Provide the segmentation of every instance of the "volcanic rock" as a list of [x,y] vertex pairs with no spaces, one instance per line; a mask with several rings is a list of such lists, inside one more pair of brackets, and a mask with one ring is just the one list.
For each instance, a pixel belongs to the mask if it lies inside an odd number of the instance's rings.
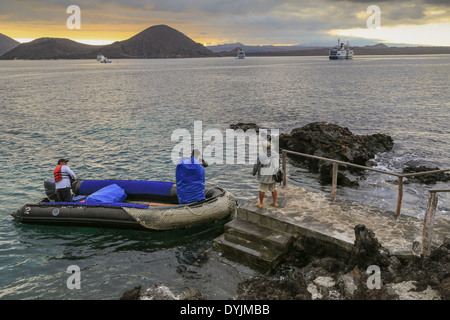
[[[433,173],[425,175],[416,176],[408,177],[408,182],[414,182],[426,184],[435,184],[438,182],[446,182],[450,181],[450,173],[440,172],[438,173]],[[441,170],[437,167],[429,167],[421,165],[418,166],[410,164],[403,169],[403,174],[416,173],[437,170]]]
[[[300,247],[294,245],[289,254],[298,256],[298,258],[292,258],[280,266],[273,275],[257,276],[246,280],[238,286],[236,299],[260,299],[275,300],[282,299],[287,300],[291,299],[336,300],[423,300],[450,299],[450,241],[446,240],[440,247],[433,249],[430,256],[419,256],[412,261],[407,260],[401,261],[395,256],[390,255],[389,251],[381,246],[372,230],[361,224],[354,227],[355,237],[354,247],[349,256],[334,254],[330,251],[323,251],[314,253],[314,241],[302,241]],[[372,288],[368,287],[368,280],[371,275],[368,271],[368,266],[376,266],[380,268],[380,288]],[[306,248],[305,243],[310,244],[313,248]]]
[[120,300],[204,300],[207,298],[202,295],[198,289],[194,288],[190,288],[178,296],[173,293],[168,287],[161,284],[156,284],[143,290],[141,285],[137,286],[132,289],[125,291]]
[[139,299],[141,292],[142,287],[140,285],[138,286],[137,286],[132,289],[125,291],[120,300],[139,300]]
[[354,227],[355,233],[355,240],[354,244],[348,264],[352,269],[356,266],[362,268],[366,268],[371,265],[376,265],[380,267],[389,265],[389,252],[381,246],[372,230],[367,228],[363,225],[358,225]]
[[[391,151],[394,145],[393,140],[390,136],[384,134],[360,135],[353,134],[348,128],[326,122],[315,122],[292,130],[291,133],[282,134],[279,139],[281,148],[307,154],[351,163],[365,166],[368,161],[374,158],[376,154]],[[320,174],[320,179],[323,184],[327,184],[331,183],[332,177],[332,164],[322,160],[312,159],[290,155],[290,157],[298,161],[302,164],[306,164],[309,169]],[[357,185],[357,180],[348,174],[361,175],[361,170],[349,166],[339,165],[338,184],[352,186]]]
[[244,132],[250,129],[254,129],[256,133],[258,133],[260,128],[259,127],[257,124],[253,123],[243,123],[241,122],[236,124],[232,124],[231,123],[230,128],[235,130],[240,129],[242,129]]
[[275,278],[264,276],[258,276],[244,281],[239,284],[237,290],[238,300],[311,300],[312,294],[307,289],[306,281],[299,268],[290,268],[286,268],[280,271],[278,276]]
[[[450,239],[446,239],[441,246],[434,248],[429,256],[419,254],[414,260],[401,260],[390,254],[388,250],[381,246],[372,230],[361,224],[354,227],[355,233],[354,247],[350,254],[344,255],[334,250],[314,250],[322,243],[311,238],[296,243],[289,252],[290,258],[278,267],[273,274],[250,277],[238,284],[236,297],[229,297],[234,300],[427,300],[450,299]],[[124,293],[120,300],[205,300],[206,296],[202,295],[198,289],[189,289],[180,295],[176,295],[167,287],[161,284],[156,284],[151,287],[143,290],[140,285]],[[371,275],[368,271],[368,266],[379,266],[381,279],[380,288],[369,288],[368,281]],[[297,235],[297,240],[309,238],[305,235]]]

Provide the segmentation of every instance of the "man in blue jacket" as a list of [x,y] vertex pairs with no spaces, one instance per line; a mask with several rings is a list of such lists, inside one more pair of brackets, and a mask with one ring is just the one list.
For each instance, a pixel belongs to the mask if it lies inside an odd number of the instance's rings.
[[179,203],[189,203],[204,200],[205,198],[205,170],[204,168],[208,166],[207,162],[203,159],[199,161],[200,150],[194,149],[190,158],[181,158],[176,167],[176,176],[177,192]]

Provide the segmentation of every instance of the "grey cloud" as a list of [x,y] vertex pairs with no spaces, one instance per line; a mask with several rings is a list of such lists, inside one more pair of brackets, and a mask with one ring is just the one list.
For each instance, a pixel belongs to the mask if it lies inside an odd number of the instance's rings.
[[154,10],[184,12],[192,12],[212,14],[223,15],[241,15],[263,13],[270,12],[276,8],[290,2],[289,0],[247,0],[243,1],[235,0],[176,0],[153,0],[149,2]]
[[446,13],[440,16],[450,16],[450,0],[326,0],[328,3],[333,4],[337,2],[341,5],[348,7],[349,4],[355,7],[349,10],[364,10],[370,5],[378,5],[381,10],[382,23],[386,26],[392,26],[400,24],[425,24],[434,21],[438,16],[426,16],[426,10],[433,8],[444,9]]
[[142,28],[161,23],[170,25],[191,36],[203,36],[206,31],[219,39],[227,39],[232,38],[250,43],[286,43],[313,42],[317,39],[328,38],[327,32],[332,29],[366,28],[366,19],[363,14],[369,5],[375,4],[381,6],[382,26],[392,26],[400,24],[423,24],[437,18],[448,17],[449,13],[428,17],[424,14],[427,9],[436,7],[450,11],[450,0],[250,0],[98,0],[94,1],[84,0],[71,1],[45,0],[34,0],[18,1],[0,0],[0,14],[4,20],[20,23],[37,20],[64,24],[67,16],[65,9],[71,3],[79,5],[82,11],[82,23],[138,26]]
[[425,18],[426,16],[424,12],[424,8],[418,5],[410,7],[402,7],[392,6],[387,9],[382,11],[383,16],[386,17],[395,23],[401,22],[405,23],[409,21],[410,22],[416,21],[416,20]]
[[387,3],[397,4],[412,3],[412,2],[419,3],[426,5],[430,4],[433,5],[437,4],[440,5],[445,5],[450,6],[450,1],[448,0],[331,0],[334,2],[344,2],[359,3],[363,3],[369,5],[373,4],[374,5],[382,4]]

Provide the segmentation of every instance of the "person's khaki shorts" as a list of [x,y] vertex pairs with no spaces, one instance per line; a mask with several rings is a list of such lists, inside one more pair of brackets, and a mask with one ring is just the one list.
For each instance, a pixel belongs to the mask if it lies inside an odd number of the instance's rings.
[[277,183],[268,184],[260,183],[259,184],[258,190],[261,192],[274,192],[277,188]]

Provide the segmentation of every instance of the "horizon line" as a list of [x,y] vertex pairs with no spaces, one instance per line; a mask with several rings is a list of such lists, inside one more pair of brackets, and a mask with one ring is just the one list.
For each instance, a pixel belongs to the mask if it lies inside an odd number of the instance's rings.
[[[70,40],[79,43],[83,44],[96,46],[103,45],[109,45],[115,42],[127,40],[103,40],[81,39],[74,39],[58,37],[41,37],[39,38],[11,38],[13,39],[21,44],[28,43],[41,38],[64,39]],[[202,44],[206,47],[213,47],[233,44],[238,43],[242,44],[242,45],[251,47],[258,46],[289,47],[328,47],[327,45],[323,45],[301,44],[245,44],[241,42],[237,41],[238,42],[215,44]],[[377,42],[373,45],[382,44],[387,46],[392,45],[414,47],[450,47],[450,46],[440,45],[413,44],[403,43],[395,43]],[[352,47],[365,47],[360,45],[356,45]],[[374,46],[372,45],[364,45],[367,46]]]

